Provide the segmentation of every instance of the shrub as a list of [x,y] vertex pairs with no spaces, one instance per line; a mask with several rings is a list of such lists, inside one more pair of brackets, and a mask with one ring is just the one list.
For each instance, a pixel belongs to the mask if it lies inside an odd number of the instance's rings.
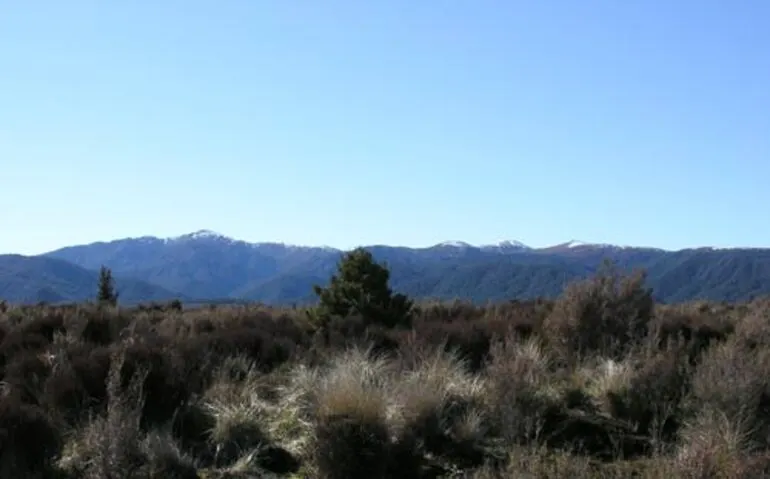
[[726,318],[720,315],[715,315],[708,312],[693,312],[693,307],[677,306],[659,306],[656,311],[655,317],[650,326],[649,342],[660,349],[664,349],[671,344],[679,344],[685,346],[691,364],[695,365],[703,352],[713,345],[723,341],[734,332],[734,324]]
[[11,330],[0,343],[0,375],[3,375],[6,366],[18,356],[30,354],[36,354],[44,352],[50,342],[40,334],[26,334],[17,330]]
[[651,290],[644,286],[645,276],[642,272],[624,276],[620,275],[614,267],[607,265],[592,278],[576,282],[568,286],[556,303],[552,311],[545,320],[543,325],[544,335],[551,340],[556,349],[574,359],[581,355],[597,354],[616,359],[620,358],[646,335],[650,321],[653,316],[653,302]]
[[143,430],[167,422],[174,412],[196,392],[195,388],[196,384],[188,382],[189,376],[189,370],[187,365],[168,342],[158,339],[152,340],[137,341],[126,346],[116,348],[113,353],[122,355],[121,373],[123,387],[127,387],[129,383],[136,374],[143,373],[142,389],[145,395],[141,412],[141,423]]
[[91,414],[103,411],[106,407],[107,389],[106,385],[110,366],[111,352],[108,348],[99,347],[91,349],[87,345],[75,344],[60,353],[61,357],[55,358],[58,366],[52,370],[43,387],[43,393],[40,401],[59,418],[72,426]]
[[143,406],[144,394],[142,386],[146,372],[137,369],[125,384],[122,377],[125,356],[122,351],[116,351],[112,356],[106,387],[107,393],[107,408],[105,414],[91,419],[83,430],[72,438],[65,449],[60,465],[78,477],[93,478],[129,478],[135,470],[145,464],[145,459],[140,448],[141,435],[140,424]]
[[420,343],[429,349],[440,347],[445,351],[455,353],[464,359],[471,370],[477,372],[481,369],[489,354],[494,337],[494,331],[490,331],[482,320],[472,321],[457,320],[449,322],[420,322],[415,325],[412,336]]
[[3,380],[8,387],[23,401],[30,404],[38,404],[44,389],[45,382],[51,371],[51,365],[50,361],[45,353],[26,352],[26,351],[13,356],[11,363],[6,366]]
[[770,363],[770,350],[752,350],[744,346],[734,337],[726,342],[713,347],[705,353],[693,376],[689,408],[694,411],[715,411],[723,416],[732,424],[751,424],[751,439],[765,447],[769,444],[767,438],[770,431]]
[[0,477],[31,477],[50,469],[53,461],[61,448],[61,436],[46,414],[41,408],[23,403],[13,396],[0,397]]
[[30,335],[38,336],[44,338],[49,342],[53,341],[55,333],[63,333],[65,330],[65,319],[63,313],[56,310],[44,309],[39,314],[34,316],[31,320],[25,322],[19,326],[17,330],[20,334],[25,336]]
[[290,360],[294,354],[302,345],[295,343],[288,337],[272,334],[267,329],[240,327],[235,327],[230,330],[218,330],[192,338],[179,346],[181,356],[191,363],[198,363],[204,361],[218,362],[232,355],[244,355],[255,362],[261,371],[268,372]]

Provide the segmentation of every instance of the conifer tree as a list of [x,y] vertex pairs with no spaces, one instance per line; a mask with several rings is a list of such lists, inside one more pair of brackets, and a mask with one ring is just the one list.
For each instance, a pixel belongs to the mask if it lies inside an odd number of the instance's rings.
[[373,323],[388,327],[405,326],[409,325],[413,308],[413,302],[403,294],[394,294],[389,286],[390,271],[383,265],[377,263],[370,252],[361,247],[345,254],[338,264],[338,272],[331,277],[328,287],[314,286],[314,292],[319,297],[320,303],[316,311],[317,318],[323,323],[334,317],[344,317],[352,315],[359,315],[368,323]]
[[118,294],[115,288],[114,279],[111,270],[102,265],[99,272],[98,289],[97,299],[99,304],[114,306],[117,304]]

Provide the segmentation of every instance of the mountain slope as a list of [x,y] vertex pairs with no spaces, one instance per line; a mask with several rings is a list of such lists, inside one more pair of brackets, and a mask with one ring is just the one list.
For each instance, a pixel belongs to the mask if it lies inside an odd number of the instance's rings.
[[[59,259],[38,256],[0,255],[0,299],[21,303],[32,303],[42,301],[54,303],[59,302],[70,302],[90,300],[94,298],[98,281],[98,273]],[[121,303],[134,303],[142,301],[161,300],[186,297],[140,280],[115,275]]]
[[[514,241],[478,246],[452,241],[425,248],[414,248],[380,245],[368,246],[378,261],[384,261],[392,271],[391,282],[395,290],[417,297],[456,298],[482,301],[557,295],[566,283],[593,274],[606,258],[625,270],[642,268],[648,271],[648,282],[659,300],[668,302],[694,299],[743,300],[770,293],[770,249],[737,249],[719,250],[706,248],[677,251],[585,243],[573,241],[547,248],[535,249]],[[69,261],[89,270],[95,270],[103,264],[111,268],[116,275],[139,280],[198,299],[231,298],[255,300],[271,303],[303,302],[313,300],[312,285],[327,282],[343,252],[332,248],[294,246],[275,243],[247,243],[205,230],[178,237],[165,239],[146,237],[68,247],[49,253],[45,256]]]
[[[140,279],[172,291],[179,291],[196,298],[218,298],[230,296],[250,283],[265,281],[308,262],[312,265],[326,251],[320,248],[287,247],[279,244],[262,244],[256,245],[231,239],[205,230],[169,239],[147,237],[119,240],[64,248],[47,254],[46,256],[71,262],[87,269],[98,269],[102,264],[110,267],[116,275],[120,274]],[[340,253],[330,249],[326,256],[331,258]]]

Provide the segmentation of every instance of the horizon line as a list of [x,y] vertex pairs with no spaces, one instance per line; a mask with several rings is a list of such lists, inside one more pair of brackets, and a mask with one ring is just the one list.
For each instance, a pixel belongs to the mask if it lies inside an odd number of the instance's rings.
[[542,252],[555,248],[565,249],[602,248],[641,249],[656,250],[666,252],[676,252],[690,250],[708,249],[713,250],[761,250],[770,249],[770,246],[721,246],[709,245],[691,246],[680,248],[665,248],[656,246],[640,245],[618,244],[603,242],[587,242],[573,239],[543,246],[533,246],[514,239],[507,239],[491,242],[475,244],[460,240],[448,240],[426,245],[391,244],[383,243],[359,244],[346,247],[333,246],[325,244],[321,245],[295,243],[275,240],[259,241],[254,241],[237,238],[207,229],[201,229],[190,232],[167,237],[151,235],[131,236],[59,246],[41,253],[31,254],[15,253],[11,252],[2,254],[19,254],[23,256],[40,256],[67,248],[87,246],[98,244],[107,244],[120,241],[144,240],[173,241],[213,238],[253,245],[279,245],[287,247],[327,249],[343,252],[349,251],[359,248],[384,247],[414,249],[427,249],[444,246],[461,248],[465,247],[478,249],[489,248],[506,248],[514,249],[518,248],[522,251],[537,251]]

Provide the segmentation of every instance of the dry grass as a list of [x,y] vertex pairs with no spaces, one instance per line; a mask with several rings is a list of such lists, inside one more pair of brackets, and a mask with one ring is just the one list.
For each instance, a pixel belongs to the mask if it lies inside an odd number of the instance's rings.
[[574,285],[557,301],[516,302],[480,307],[461,303],[421,305],[409,331],[370,327],[356,318],[336,320],[326,341],[321,341],[303,310],[258,307],[105,309],[88,307],[6,307],[0,311],[0,475],[11,477],[191,477],[426,478],[430,477],[643,478],[767,477],[770,466],[770,300],[732,306],[705,302],[653,307],[640,279],[611,274]]

